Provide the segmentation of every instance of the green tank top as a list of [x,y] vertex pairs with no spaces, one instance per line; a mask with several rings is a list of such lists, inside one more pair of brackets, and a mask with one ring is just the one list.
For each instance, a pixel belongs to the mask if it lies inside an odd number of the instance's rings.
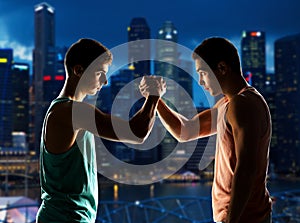
[[[42,203],[39,209],[37,216],[39,220],[44,223],[67,222],[75,222],[88,223],[95,222],[98,202],[98,190],[97,175],[94,136],[90,132],[86,131],[81,138],[77,138],[75,143],[67,152],[60,154],[53,154],[48,152],[44,143],[44,123],[42,133],[40,151],[40,173],[41,195]],[[45,116],[46,117],[51,108],[57,103],[69,101],[71,99],[65,98],[58,98],[52,102]]]

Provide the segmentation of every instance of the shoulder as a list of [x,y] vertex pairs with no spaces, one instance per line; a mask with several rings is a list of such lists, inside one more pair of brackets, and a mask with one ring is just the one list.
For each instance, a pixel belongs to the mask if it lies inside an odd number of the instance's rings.
[[222,97],[217,101],[213,107],[214,108],[218,109],[218,108],[226,103],[227,103],[228,100],[227,99],[224,95],[223,97]]
[[73,101],[61,101],[63,102],[58,102],[54,104],[51,108],[48,113],[48,117],[60,117],[65,118],[63,117],[68,116],[71,111],[72,111]]
[[270,115],[266,104],[263,98],[258,94],[248,91],[241,94],[236,95],[232,98],[228,104],[228,109],[226,115],[227,119],[229,123],[232,127],[247,129],[255,132],[258,134],[265,132],[270,125]]
[[227,117],[228,121],[231,123],[241,124],[246,123],[256,122],[260,115],[259,116],[260,111],[258,101],[254,99],[252,95],[248,94],[238,94],[240,95],[235,95],[230,101],[228,104]]
[[231,98],[228,104],[228,109],[232,111],[239,111],[246,110],[253,107],[252,101],[249,97],[248,95],[242,94],[238,94],[240,95],[235,95],[235,96]]
[[64,101],[62,102],[56,103],[56,104],[52,106],[48,113],[47,117],[46,117],[48,121],[58,121],[61,123],[70,122],[76,113],[85,113],[89,110],[93,110],[94,108],[93,106],[89,104],[84,102],[68,101]]
[[81,112],[89,110],[93,110],[97,108],[96,107],[92,105],[85,102],[71,101],[67,101],[63,102],[60,102],[54,105],[49,112],[49,114],[50,114],[64,118],[64,117],[68,117],[73,113],[76,111],[81,111]]
[[63,102],[59,102],[52,106],[48,113],[46,117],[46,121],[48,127],[50,125],[53,126],[61,126],[71,122],[72,116],[72,101],[65,101]]

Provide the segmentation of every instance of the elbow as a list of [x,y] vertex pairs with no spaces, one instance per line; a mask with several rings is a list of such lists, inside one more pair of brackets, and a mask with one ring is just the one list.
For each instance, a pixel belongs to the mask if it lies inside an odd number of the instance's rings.
[[146,138],[142,138],[135,136],[136,137],[132,136],[134,137],[127,137],[120,139],[122,138],[118,138],[117,142],[130,143],[128,144],[136,145],[143,144],[145,142]]
[[146,140],[148,137],[150,133],[149,131],[139,131],[134,133],[133,143],[136,144],[143,144]]
[[136,144],[142,144],[146,141],[147,137],[148,136],[144,136],[142,137],[137,137]]
[[187,136],[183,135],[179,133],[178,134],[173,132],[170,132],[173,137],[180,143],[184,143],[192,140],[191,139],[191,138]]
[[177,137],[176,138],[179,143],[184,143],[189,141],[191,140],[187,137],[181,135]]
[[179,141],[177,142],[184,143],[190,141],[194,140],[193,139],[193,138],[190,133],[189,128],[188,129],[186,125],[182,125],[181,127],[182,128],[177,131],[178,132],[177,137],[174,137]]
[[138,137],[131,142],[133,144],[139,145],[144,143],[146,139],[147,138],[140,138]]

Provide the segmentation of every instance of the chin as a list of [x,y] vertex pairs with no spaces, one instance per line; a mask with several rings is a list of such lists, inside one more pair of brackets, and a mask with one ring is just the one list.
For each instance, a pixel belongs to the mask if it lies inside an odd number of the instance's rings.
[[100,90],[95,90],[90,92],[87,94],[93,96],[97,94]]
[[215,97],[218,96],[222,94],[222,92],[210,92],[211,96]]

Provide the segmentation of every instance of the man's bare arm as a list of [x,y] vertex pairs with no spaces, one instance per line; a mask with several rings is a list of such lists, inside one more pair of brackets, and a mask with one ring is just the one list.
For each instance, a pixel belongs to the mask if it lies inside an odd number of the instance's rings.
[[145,82],[145,79],[148,79],[149,83],[147,91],[142,95],[146,95],[146,99],[141,109],[128,121],[124,120],[112,115],[103,113],[98,109],[93,106],[82,103],[75,103],[73,110],[73,116],[75,113],[75,128],[80,129],[84,129],[89,131],[99,136],[110,140],[123,142],[134,143],[143,143],[148,136],[154,124],[156,110],[159,99],[166,91],[166,83],[162,78],[158,78],[154,77],[143,77],[141,82]]
[[87,130],[98,136],[109,140],[116,141],[131,143],[142,143],[146,138],[150,132],[153,126],[155,118],[155,114],[159,96],[149,96],[140,110],[128,121],[122,119],[112,115],[104,113],[95,107],[86,103],[78,102],[74,102],[73,107],[73,114],[74,128]]
[[164,101],[160,98],[157,109],[160,118],[163,124],[168,131],[180,142],[184,142],[194,140],[203,137],[209,136],[216,133],[216,128],[217,108],[208,109],[196,115],[191,119],[189,119],[180,114],[168,107]]

